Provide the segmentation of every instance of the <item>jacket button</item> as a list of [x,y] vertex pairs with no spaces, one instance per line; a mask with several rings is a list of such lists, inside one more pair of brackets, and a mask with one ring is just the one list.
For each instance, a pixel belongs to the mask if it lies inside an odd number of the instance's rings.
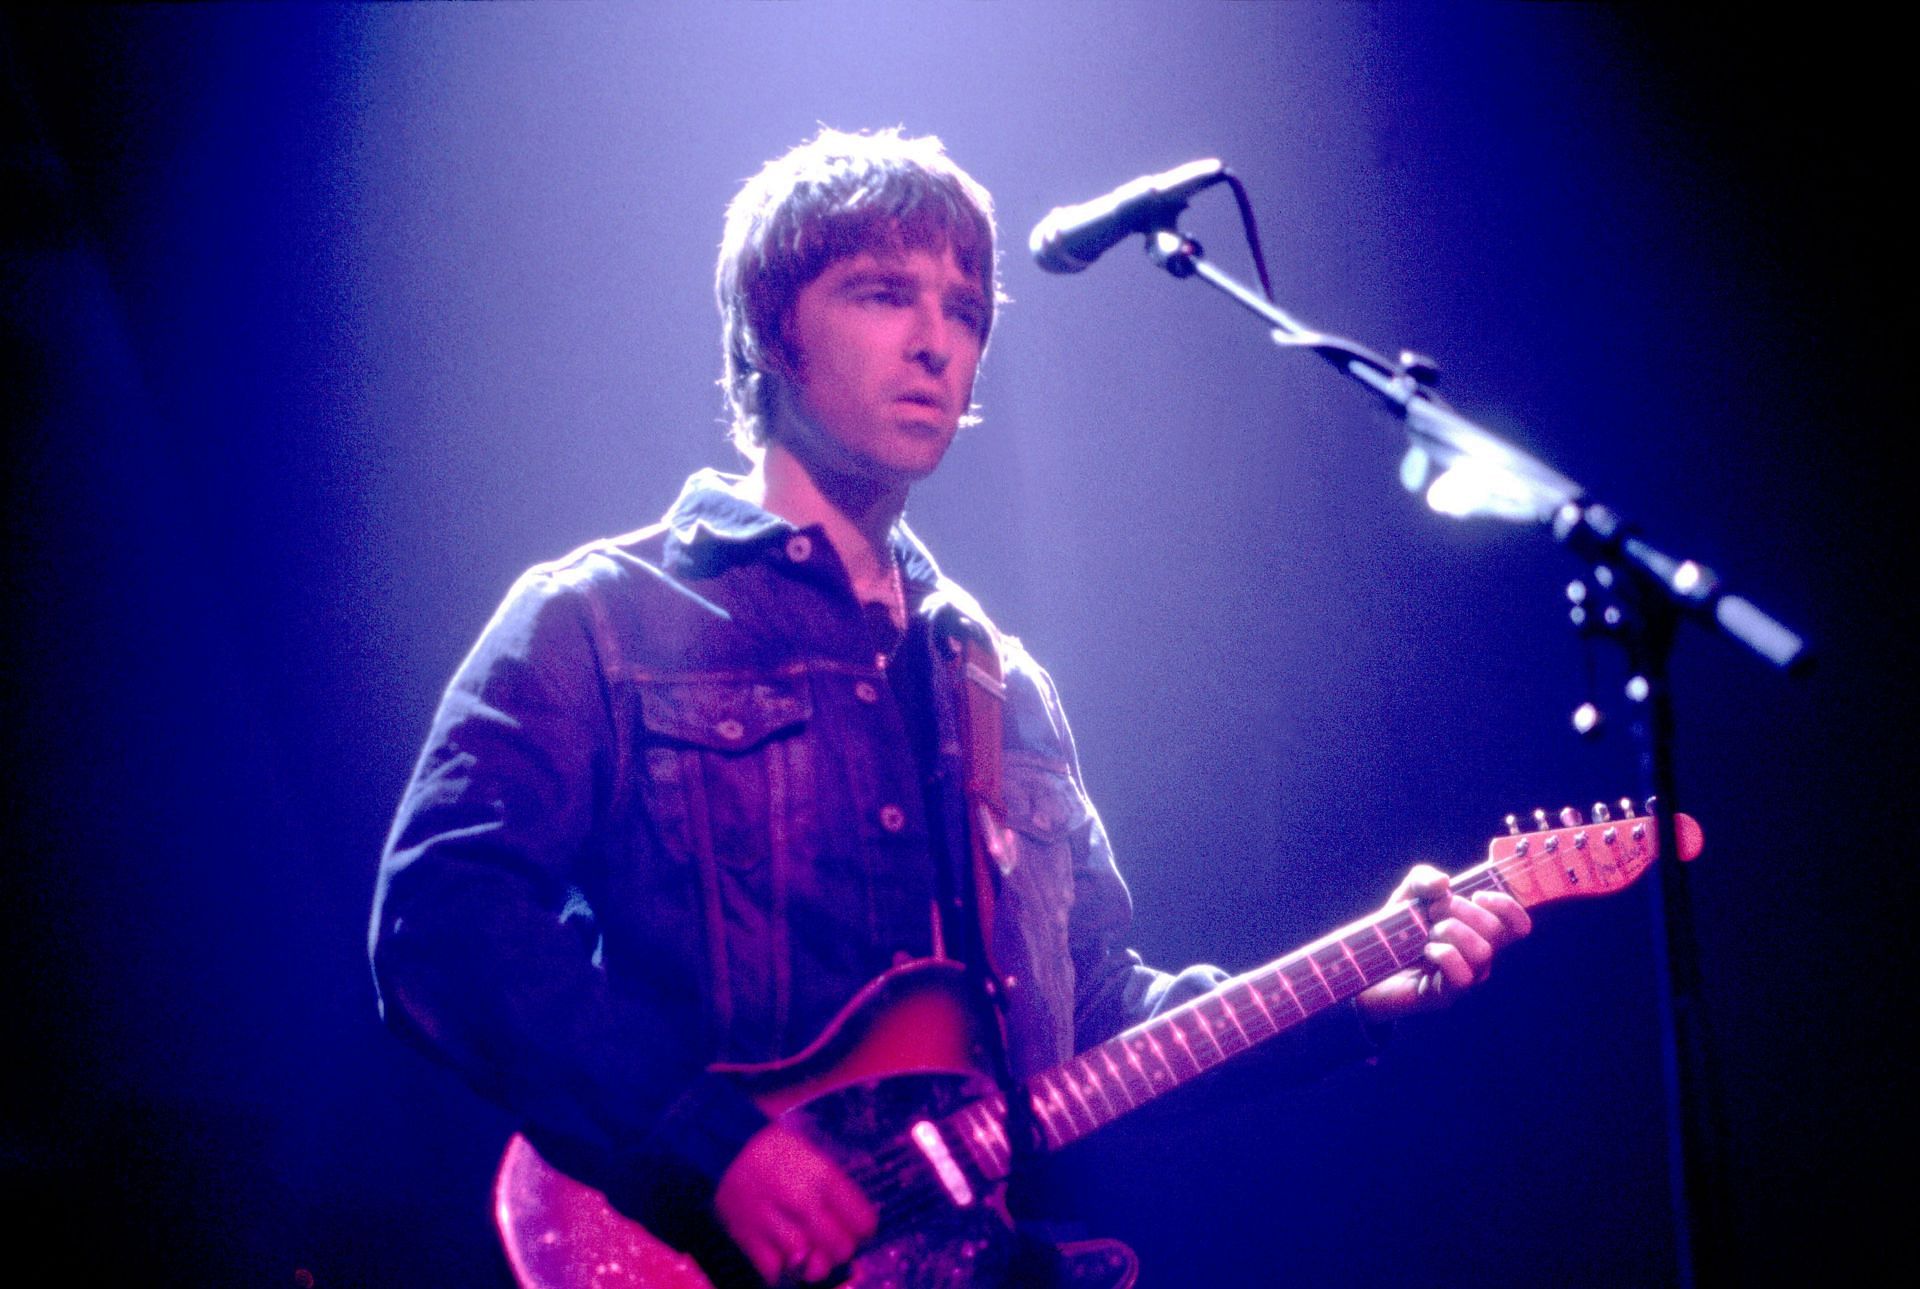
[[863,680],[856,682],[854,692],[858,700],[864,703],[871,704],[878,702],[879,692],[876,686],[870,681]]
[[906,821],[904,812],[898,805],[889,803],[881,807],[879,813],[879,821],[882,828],[889,833],[899,833],[905,827]]
[[802,563],[808,560],[812,552],[812,541],[806,534],[795,534],[787,540],[785,548],[788,558],[795,563]]
[[726,718],[716,723],[714,727],[715,733],[720,737],[729,741],[737,741],[744,735],[744,727],[739,720],[732,718]]

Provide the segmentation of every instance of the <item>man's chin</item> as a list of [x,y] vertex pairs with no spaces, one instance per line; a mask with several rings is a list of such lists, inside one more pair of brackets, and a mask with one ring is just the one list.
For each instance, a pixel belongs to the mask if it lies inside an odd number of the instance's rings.
[[861,444],[842,443],[828,436],[789,434],[775,440],[813,476],[816,482],[833,490],[842,487],[888,491],[901,490],[922,482],[936,472],[955,438],[955,427],[914,421],[895,425],[884,433],[870,436]]
[[903,479],[916,484],[934,474],[942,463],[952,443],[951,434],[943,434],[909,445],[909,449],[891,454],[886,466]]
[[900,427],[892,437],[860,454],[865,465],[876,474],[889,476],[905,483],[918,483],[933,474],[941,464],[952,444],[955,434],[953,426],[910,423]]

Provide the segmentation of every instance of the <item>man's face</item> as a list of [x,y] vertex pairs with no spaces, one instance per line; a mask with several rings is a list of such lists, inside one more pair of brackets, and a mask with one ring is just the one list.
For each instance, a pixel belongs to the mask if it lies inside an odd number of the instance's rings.
[[789,396],[774,438],[813,472],[849,476],[888,487],[903,487],[928,476],[940,462],[970,404],[989,306],[979,281],[958,267],[951,250],[902,250],[865,251],[832,264],[796,294],[784,328]]

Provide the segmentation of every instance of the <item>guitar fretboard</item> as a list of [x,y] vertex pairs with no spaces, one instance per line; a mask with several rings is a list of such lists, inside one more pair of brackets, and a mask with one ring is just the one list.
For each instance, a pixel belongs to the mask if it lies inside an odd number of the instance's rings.
[[[1429,929],[1414,906],[1402,903],[1359,920],[1294,953],[1226,981],[1204,995],[1126,1031],[1029,1080],[1027,1085],[1037,1126],[1050,1150],[1069,1145],[1122,1115],[1282,1033],[1421,960]],[[1004,1127],[1005,1100],[996,1094],[957,1111],[951,1124],[988,1177],[1005,1177],[1011,1169],[1010,1150]],[[1453,878],[1452,890],[1463,897],[1484,889],[1505,889],[1493,863],[1487,863]]]
[[[1027,1081],[1036,1127],[1050,1150],[1069,1145],[1107,1123],[1420,961],[1430,933],[1417,908],[1403,901],[1350,924],[1301,950],[1225,982],[1204,995],[1116,1036]],[[1653,823],[1623,800],[1618,821],[1599,805],[1590,825],[1563,811],[1562,825],[1522,835],[1510,821],[1511,836],[1494,839],[1489,860],[1450,879],[1453,894],[1469,897],[1483,890],[1501,890],[1528,908],[1563,898],[1609,894],[1633,882],[1658,855]],[[1008,1177],[1012,1166],[1004,1097],[996,1093],[962,1107],[945,1121],[986,1177]],[[1686,815],[1674,817],[1681,858],[1692,859],[1704,844],[1698,824]]]

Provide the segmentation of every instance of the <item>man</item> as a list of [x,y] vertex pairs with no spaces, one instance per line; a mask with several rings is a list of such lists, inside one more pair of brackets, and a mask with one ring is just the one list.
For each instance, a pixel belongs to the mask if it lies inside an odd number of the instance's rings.
[[[968,412],[997,305],[991,199],[933,140],[824,132],[751,179],[729,209],[717,282],[735,440],[754,463],[746,477],[696,474],[660,526],[590,546],[523,576],[450,686],[390,837],[373,918],[373,955],[387,1018],[524,1120],[543,1151],[666,1234],[691,1230],[710,1213],[767,1281],[824,1279],[875,1232],[875,1208],[842,1169],[799,1133],[768,1119],[719,1065],[772,1063],[802,1050],[864,983],[901,961],[938,956],[993,970],[1011,1076],[1026,1077],[1219,981],[1216,969],[1155,973],[1122,945],[1131,907],[1081,780],[1068,729],[1047,675],[933,564],[901,519],[910,488],[936,470]],[[1433,1004],[1484,976],[1495,947],[1528,931],[1527,913],[1505,896],[1453,897],[1437,871],[1417,868],[1396,895],[1421,901],[1433,928],[1426,962],[1291,1037],[1308,1068],[1364,1043],[1363,1028]],[[950,661],[968,638],[992,651],[1004,676],[999,756],[1009,837],[992,869],[990,931],[975,906],[962,730],[968,683]]]

